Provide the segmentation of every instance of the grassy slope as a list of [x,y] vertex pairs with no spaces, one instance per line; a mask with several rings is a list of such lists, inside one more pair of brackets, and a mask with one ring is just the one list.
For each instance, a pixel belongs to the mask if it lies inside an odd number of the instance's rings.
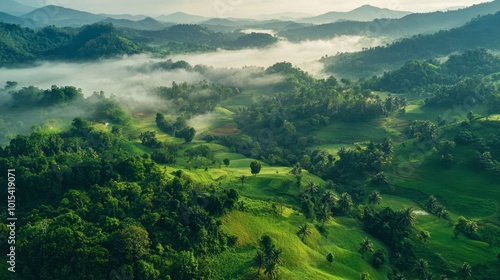
[[[284,251],[284,263],[280,271],[283,279],[357,279],[360,273],[366,271],[375,279],[386,279],[389,268],[373,269],[369,263],[369,257],[363,258],[357,251],[360,242],[368,235],[363,232],[359,223],[350,218],[335,218],[327,224],[328,236],[323,236],[315,228],[304,244],[296,234],[299,226],[308,221],[299,212],[296,198],[300,191],[293,176],[288,174],[290,168],[263,165],[261,173],[256,176],[251,176],[249,166],[251,160],[220,145],[196,140],[189,144],[181,144],[180,156],[185,149],[202,144],[210,146],[218,161],[228,157],[231,161],[229,166],[194,169],[187,168],[185,159],[180,158],[177,165],[166,167],[170,171],[181,169],[202,185],[220,182],[222,186],[232,187],[238,190],[247,208],[243,211],[233,211],[222,218],[224,231],[238,236],[238,246],[218,256],[212,265],[217,279],[255,279],[256,269],[251,262],[256,250],[258,238],[263,234],[270,234]],[[435,195],[448,210],[453,220],[462,215],[487,221],[498,220],[498,205],[500,194],[495,180],[469,169],[465,162],[467,158],[466,150],[458,159],[458,163],[452,168],[445,169],[422,158],[409,157],[415,150],[411,140],[404,140],[403,130],[410,120],[427,119],[433,121],[444,112],[434,109],[422,108],[419,100],[413,100],[406,114],[391,116],[381,121],[352,125],[340,123],[332,124],[312,133],[320,139],[320,144],[310,148],[322,148],[334,153],[343,146],[350,147],[356,142],[378,141],[389,135],[396,141],[394,162],[387,172],[394,187],[379,188],[385,200],[379,207],[389,206],[397,209],[408,206],[421,210],[420,206],[429,194]],[[453,273],[465,259],[472,265],[485,264],[492,268],[497,260],[495,251],[488,248],[487,244],[462,237],[455,239],[450,222],[428,215],[418,215],[417,230],[428,230],[431,234],[431,239],[418,254],[429,260],[430,265],[435,271]],[[206,116],[194,119],[190,122],[202,133],[234,125],[231,119],[231,110],[256,101],[264,93],[246,91],[240,96],[228,99],[214,112]],[[148,115],[137,119],[133,129],[123,134],[134,139],[142,131],[151,130],[156,131],[159,139],[182,143],[182,140],[173,138],[159,131],[154,124],[154,115]],[[271,202],[281,196],[288,205],[282,216],[271,212]],[[404,159],[411,159],[413,172],[400,174],[398,167]],[[321,185],[324,181],[304,171],[302,185],[311,180]],[[136,141],[128,144],[130,150],[140,153],[146,150]],[[336,258],[332,266],[326,261],[325,255],[331,251]],[[238,178],[242,175],[248,176],[243,185]],[[376,247],[384,246],[375,240]],[[285,188],[284,181],[291,186]],[[381,93],[383,99],[387,94]],[[494,117],[489,120],[490,125]]]

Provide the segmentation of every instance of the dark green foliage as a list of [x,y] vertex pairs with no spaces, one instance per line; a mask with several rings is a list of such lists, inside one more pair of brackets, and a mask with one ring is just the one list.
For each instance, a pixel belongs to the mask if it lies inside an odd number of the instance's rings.
[[335,165],[331,168],[329,173],[324,174],[324,177],[332,180],[343,181],[356,178],[365,178],[371,175],[380,173],[384,165],[391,162],[392,158],[392,144],[390,139],[385,139],[381,144],[370,143],[365,147],[358,146],[354,149],[349,149],[341,148],[338,153],[339,159],[335,163]]
[[415,121],[408,127],[407,131],[407,135],[411,138],[415,138],[421,142],[424,141],[428,141],[436,139],[438,131],[438,130],[437,126],[433,123],[429,121],[423,121],[417,120],[419,121]]
[[[222,101],[230,97],[235,96],[240,94],[240,89],[220,84],[211,84],[204,81],[197,84],[180,83],[180,84],[173,82],[171,87],[159,87],[157,90],[157,94],[164,99],[172,101],[175,104],[178,111],[190,115],[207,113],[214,110],[216,105]],[[168,131],[168,125],[164,128]]]
[[250,164],[251,173],[254,175],[256,175],[261,172],[262,165],[260,161],[252,161]]
[[328,253],[326,257],[326,260],[331,264],[333,263],[334,259],[334,257],[332,253]]
[[[182,178],[182,174],[173,179],[167,179],[160,168],[147,156],[132,156],[112,146],[100,148],[93,137],[87,138],[95,132],[90,122],[77,117],[73,122],[73,131],[60,134],[32,134],[17,137],[2,151],[1,168],[15,165],[19,184],[24,185],[16,193],[17,199],[23,206],[19,213],[23,218],[17,241],[19,261],[26,267],[18,273],[25,279],[109,279],[115,277],[130,277],[134,279],[159,279],[160,275],[174,279],[206,279],[210,273],[202,256],[221,252],[229,243],[234,244],[237,237],[225,235],[212,215],[220,215],[233,208],[240,196],[234,189],[225,190],[213,189],[209,194],[194,192],[191,183]],[[1,174],[0,181],[5,183],[5,178]],[[113,141],[114,134],[108,133]]]
[[[500,17],[500,13],[495,13],[497,14],[484,16],[474,19],[464,26],[446,31],[440,31],[434,34],[428,35],[417,35],[413,37],[403,39],[388,46],[379,46],[362,52],[354,53],[347,53],[322,59],[329,71],[346,76],[362,77],[377,74],[388,68],[392,69],[396,68],[410,60],[417,60],[435,58],[447,55],[459,51],[464,51],[476,48],[496,48],[498,38],[491,38],[492,32],[498,32]],[[461,71],[459,66],[455,73],[459,74],[468,70],[468,65],[464,64]],[[473,56],[474,59],[483,57],[480,56]],[[485,69],[491,69],[487,63]]]
[[388,259],[386,253],[383,249],[377,249],[373,255],[372,262],[373,266],[378,269],[379,268],[388,261]]
[[117,30],[111,25],[93,24],[80,29],[60,28],[49,26],[37,31],[22,28],[18,25],[0,23],[0,34],[2,34],[0,42],[0,65],[15,65],[32,62],[39,59],[56,59],[83,60],[114,56],[126,54],[134,54],[142,51],[142,48],[121,36]]
[[277,279],[279,274],[279,267],[282,263],[282,249],[277,247],[276,246],[273,239],[268,235],[263,235],[259,241],[259,248],[253,260],[255,265],[258,267],[258,275],[263,267],[265,275],[268,275],[269,279]]

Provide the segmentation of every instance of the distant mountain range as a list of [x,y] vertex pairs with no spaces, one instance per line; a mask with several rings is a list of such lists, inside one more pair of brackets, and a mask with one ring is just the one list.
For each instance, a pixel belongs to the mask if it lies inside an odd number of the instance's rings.
[[500,0],[479,4],[462,9],[443,12],[419,13],[411,14],[398,19],[377,19],[369,22],[345,21],[287,30],[280,32],[278,35],[285,37],[293,41],[325,39],[331,38],[342,35],[362,35],[404,37],[420,34],[428,34],[461,26],[468,22],[473,18],[478,16],[490,14],[500,11]]
[[30,12],[37,8],[38,7],[33,7],[21,4],[16,1],[12,0],[1,0],[0,3],[0,11],[11,15],[20,16]]
[[145,19],[135,21],[126,19],[122,19],[106,18],[98,23],[112,23],[116,27],[132,29],[141,30],[160,30],[175,24],[163,23],[158,21],[150,17],[143,18]]
[[187,14],[188,13],[178,12],[177,12],[172,14],[166,15],[162,15],[158,17],[155,18],[160,21],[177,23],[182,24],[198,23],[209,20],[212,18],[200,16]]
[[407,15],[411,14],[411,12],[393,10],[375,7],[370,5],[364,5],[348,12],[329,12],[318,16],[305,18],[295,21],[302,23],[308,23],[319,24],[332,23],[340,20],[361,21],[371,21],[375,19],[379,19],[386,18],[392,19],[401,18]]
[[54,25],[59,27],[66,26],[79,26],[91,24],[106,19],[103,16],[81,11],[76,10],[54,5],[49,5],[38,9],[36,9],[27,14],[23,15],[22,18],[30,19],[34,21],[37,21],[45,25]]

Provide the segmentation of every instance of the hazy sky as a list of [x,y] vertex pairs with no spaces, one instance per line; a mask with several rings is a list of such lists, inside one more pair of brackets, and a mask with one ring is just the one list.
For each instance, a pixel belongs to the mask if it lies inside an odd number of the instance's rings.
[[371,1],[359,0],[342,1],[337,0],[226,0],[17,0],[18,2],[35,6],[51,4],[97,13],[121,14],[121,13],[154,15],[167,14],[179,11],[188,13],[214,17],[249,17],[266,14],[273,14],[285,12],[304,13],[316,15],[331,11],[348,11],[365,4],[397,10],[420,12],[438,10],[453,7],[470,5],[490,1],[484,0],[449,0],[445,1],[425,0],[375,0]]

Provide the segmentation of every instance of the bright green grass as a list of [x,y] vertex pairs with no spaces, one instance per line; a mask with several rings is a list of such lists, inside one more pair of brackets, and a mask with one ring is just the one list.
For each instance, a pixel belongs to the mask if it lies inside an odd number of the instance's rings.
[[196,116],[190,119],[188,123],[190,126],[194,127],[198,135],[202,134],[210,130],[221,127],[227,125],[234,125],[234,122],[232,118],[232,112],[224,108],[217,107],[214,111],[206,114]]
[[[256,276],[256,268],[252,266],[251,260],[255,254],[259,238],[264,234],[270,235],[276,242],[277,246],[283,249],[283,264],[280,270],[282,279],[358,279],[361,272],[366,271],[375,279],[384,279],[388,271],[387,266],[375,271],[369,263],[369,257],[363,258],[357,251],[360,242],[367,236],[360,228],[356,221],[348,218],[335,219],[326,225],[328,236],[322,236],[310,222],[312,233],[303,243],[296,233],[301,225],[307,222],[303,216],[297,212],[293,213],[288,218],[280,217],[276,214],[257,214],[246,212],[234,211],[222,218],[224,231],[238,236],[238,245],[234,252],[223,253],[221,258],[217,258],[218,263],[215,270],[232,279],[256,279],[249,276]],[[335,259],[331,266],[326,260],[326,255],[331,252]],[[384,246],[372,238],[376,248]]]
[[318,137],[320,142],[326,144],[353,144],[357,142],[374,141],[381,141],[387,136],[387,132],[384,128],[379,126],[376,122],[356,123],[352,123],[336,122],[312,132],[312,135]]

